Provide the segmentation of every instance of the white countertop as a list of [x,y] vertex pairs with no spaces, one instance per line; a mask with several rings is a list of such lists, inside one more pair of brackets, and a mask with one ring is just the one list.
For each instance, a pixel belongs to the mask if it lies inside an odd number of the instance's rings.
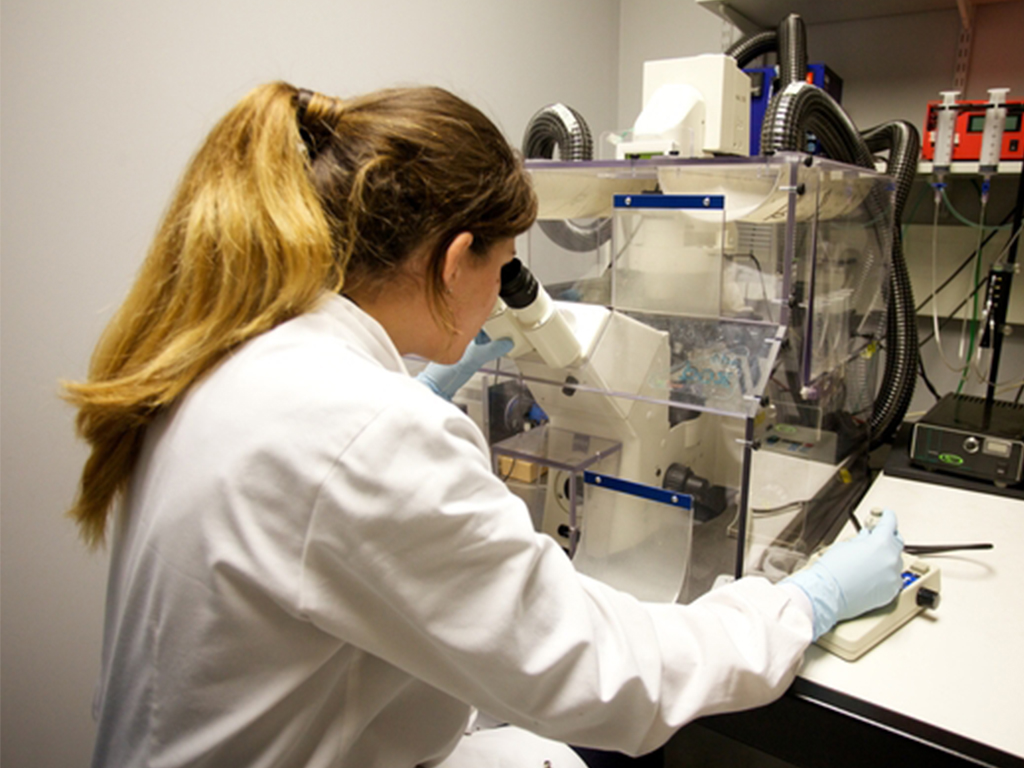
[[821,685],[1009,753],[1024,757],[1024,501],[884,476],[878,477],[856,510],[862,521],[872,507],[890,508],[898,514],[900,532],[908,545],[993,542],[994,550],[954,552],[925,558],[942,569],[941,603],[938,609],[920,614],[856,662],[846,662],[814,645],[809,650],[800,676]]

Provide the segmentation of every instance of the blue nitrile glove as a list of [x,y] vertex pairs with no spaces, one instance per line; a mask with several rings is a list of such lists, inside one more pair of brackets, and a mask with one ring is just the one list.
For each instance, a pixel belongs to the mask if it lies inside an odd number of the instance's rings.
[[810,600],[813,608],[813,631],[815,640],[828,631],[839,621],[851,618],[888,603],[898,594],[902,586],[902,557],[903,541],[898,533],[896,515],[887,509],[873,530],[863,528],[855,538],[838,543],[828,548],[822,557],[809,567],[786,578],[782,583],[791,583],[801,588]]
[[429,387],[437,394],[445,399],[450,400],[459,389],[484,365],[510,352],[514,346],[513,340],[505,338],[492,341],[485,331],[481,330],[467,348],[459,362],[452,365],[445,365],[431,363],[415,377]]

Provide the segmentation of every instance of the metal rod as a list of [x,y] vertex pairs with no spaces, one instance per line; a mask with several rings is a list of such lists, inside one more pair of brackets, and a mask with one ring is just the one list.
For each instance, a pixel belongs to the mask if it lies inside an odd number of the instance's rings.
[[993,307],[994,322],[993,329],[992,352],[986,398],[986,403],[989,408],[994,400],[1000,362],[1010,294],[1020,238],[1015,236],[1020,232],[1024,210],[1024,167],[1018,177],[1018,186],[1011,235],[1012,241],[1007,259],[1008,268],[1004,274],[1005,286],[1003,291],[999,292],[998,298]]

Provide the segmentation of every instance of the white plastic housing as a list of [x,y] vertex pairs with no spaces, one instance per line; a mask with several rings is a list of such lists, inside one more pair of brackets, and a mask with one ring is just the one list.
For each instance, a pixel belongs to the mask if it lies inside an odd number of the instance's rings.
[[619,159],[640,155],[677,153],[682,157],[694,157],[724,154],[745,156],[749,154],[750,106],[750,79],[737,65],[734,58],[725,54],[707,54],[693,57],[649,61],[644,63],[643,92],[644,107],[634,126],[632,141],[618,144],[615,151]]
[[544,362],[553,368],[563,368],[575,362],[581,353],[580,344],[563,315],[545,290],[541,289],[533,303],[520,309],[513,309],[498,299],[490,317],[483,327],[492,339],[511,338],[515,345],[508,357],[516,358],[535,350]]
[[523,333],[510,309],[502,299],[498,298],[489,318],[483,328],[492,340],[507,338],[513,340],[514,346],[507,356],[511,358],[515,358],[528,353],[532,351],[532,346]]

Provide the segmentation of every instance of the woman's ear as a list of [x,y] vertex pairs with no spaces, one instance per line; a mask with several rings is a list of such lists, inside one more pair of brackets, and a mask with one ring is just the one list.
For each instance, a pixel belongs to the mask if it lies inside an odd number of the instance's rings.
[[469,267],[469,261],[472,257],[471,248],[474,239],[472,233],[466,231],[458,234],[451,242],[446,251],[443,275],[445,286],[449,293],[453,290],[461,272]]

